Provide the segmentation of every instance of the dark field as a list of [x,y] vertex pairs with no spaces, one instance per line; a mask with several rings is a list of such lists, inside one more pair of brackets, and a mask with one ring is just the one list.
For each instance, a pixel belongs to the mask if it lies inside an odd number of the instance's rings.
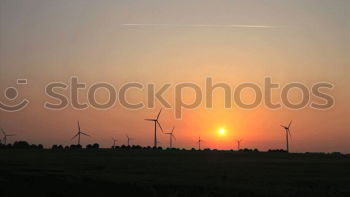
[[253,153],[214,151],[210,152],[133,150],[101,150],[0,150],[0,196],[107,196],[167,196],[276,196],[350,196],[350,157],[342,155],[266,153]]

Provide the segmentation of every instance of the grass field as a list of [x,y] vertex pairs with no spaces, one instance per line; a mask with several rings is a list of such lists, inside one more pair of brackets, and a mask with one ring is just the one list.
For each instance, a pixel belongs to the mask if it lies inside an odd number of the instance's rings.
[[141,150],[109,150],[105,149],[91,150],[10,150],[0,150],[0,196],[101,196],[105,195],[116,196],[248,196],[315,196],[348,196],[350,192],[350,156],[315,154],[253,153],[221,151],[163,151]]

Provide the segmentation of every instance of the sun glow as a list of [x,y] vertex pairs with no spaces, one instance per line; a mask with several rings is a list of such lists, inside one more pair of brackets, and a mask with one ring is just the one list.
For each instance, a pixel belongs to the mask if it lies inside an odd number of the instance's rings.
[[221,136],[224,135],[225,135],[225,130],[226,129],[220,128],[218,132],[220,136],[221,134]]

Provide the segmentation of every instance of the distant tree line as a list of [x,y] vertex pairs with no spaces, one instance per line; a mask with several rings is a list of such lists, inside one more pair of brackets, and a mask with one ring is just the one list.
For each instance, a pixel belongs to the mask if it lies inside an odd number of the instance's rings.
[[43,145],[41,144],[35,145],[37,144],[29,144],[28,142],[24,141],[17,141],[12,144],[0,144],[0,148],[3,149],[44,149]]
[[250,149],[244,148],[246,149],[240,149],[239,152],[259,152],[259,150],[257,149]]
[[276,152],[287,153],[287,151],[283,149],[269,149],[268,152]]
[[[161,147],[154,147],[148,146],[144,147],[139,145],[125,146],[127,145],[123,145],[119,146],[112,146],[111,149],[114,150],[156,150],[179,151],[193,151],[213,152],[218,151],[220,150],[207,148],[200,150],[193,148],[189,149],[181,148],[168,148],[164,149]],[[17,141],[12,144],[2,144],[0,141],[0,149],[34,149],[39,150],[44,149],[43,145],[41,144],[35,145],[37,144],[29,144],[28,142],[24,141]],[[69,146],[58,145],[54,145],[50,148],[53,150],[79,150],[84,148],[80,145],[79,145],[74,144]],[[90,150],[96,150],[100,149],[100,145],[97,143],[93,143],[95,144],[89,144],[85,146],[85,149]],[[313,153],[307,152],[303,154],[317,154],[324,155],[324,154],[336,156],[342,156],[343,154],[339,152],[325,153],[322,152],[318,153]],[[287,151],[283,149],[270,149],[266,152],[273,153],[287,153]],[[250,149],[244,148],[246,149],[241,149],[235,152],[246,152],[244,153],[253,152],[261,152],[257,149]],[[229,151],[233,152],[233,149]]]
[[[120,146],[112,146],[111,149],[116,150],[160,150],[185,151],[188,149],[180,148],[168,148],[164,149],[161,147],[153,147],[149,146],[143,147],[139,145],[125,146],[127,145],[122,145]],[[6,144],[8,145],[0,144],[0,148],[11,148],[30,149],[44,149],[43,145],[39,144],[40,145],[30,144],[25,141],[17,141],[12,144]],[[69,146],[58,145],[54,144],[56,145],[52,145],[51,149],[54,150],[77,150],[82,149],[84,148],[80,145],[73,144]],[[97,143],[93,143],[95,144],[89,144],[85,146],[85,149],[94,150],[101,148],[99,147],[101,146]],[[246,149],[241,149],[237,151],[239,152],[259,152],[259,150],[257,149],[250,149],[244,148]],[[191,151],[219,151],[216,149],[212,149],[206,148],[202,150],[194,149],[196,148],[192,148],[188,150]],[[274,150],[268,150],[268,152],[286,152],[285,150],[281,149],[278,149]]]

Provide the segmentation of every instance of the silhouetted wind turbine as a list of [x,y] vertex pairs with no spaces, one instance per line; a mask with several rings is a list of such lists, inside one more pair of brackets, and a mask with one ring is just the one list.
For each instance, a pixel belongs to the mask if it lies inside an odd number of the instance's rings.
[[113,143],[113,147],[115,147],[117,142],[117,139],[113,138],[112,137]]
[[127,135],[126,134],[127,140],[127,146],[130,146],[130,141],[134,140],[132,139],[134,138],[131,138]]
[[237,149],[240,150],[240,145],[242,141],[243,140],[236,140],[237,144]]
[[159,126],[162,132],[163,132],[163,130],[158,120],[162,110],[161,108],[160,110],[156,118],[157,119],[144,119],[147,121],[153,121],[154,123],[154,147],[157,147],[157,125]]
[[198,150],[201,150],[201,142],[203,142],[203,139],[202,141],[200,136],[199,135],[199,140],[197,141],[198,145]]
[[287,137],[291,137],[290,128],[292,121],[293,120],[291,120],[288,126],[279,125],[284,128],[286,132],[286,149],[288,153],[289,151],[289,138]]
[[86,136],[91,137],[91,136],[81,131],[80,126],[79,120],[78,122],[78,131],[76,135],[72,138],[72,140],[77,137],[78,137],[78,145],[80,145],[80,139],[81,135],[85,135]]
[[174,135],[174,131],[175,127],[173,127],[172,131],[168,133],[163,133],[169,135],[170,140],[170,144],[169,148],[172,148],[172,139],[176,140],[175,136]]
[[7,142],[7,137],[16,136],[12,134],[6,134],[6,133],[1,127],[1,129],[3,136],[3,141],[5,146]]

